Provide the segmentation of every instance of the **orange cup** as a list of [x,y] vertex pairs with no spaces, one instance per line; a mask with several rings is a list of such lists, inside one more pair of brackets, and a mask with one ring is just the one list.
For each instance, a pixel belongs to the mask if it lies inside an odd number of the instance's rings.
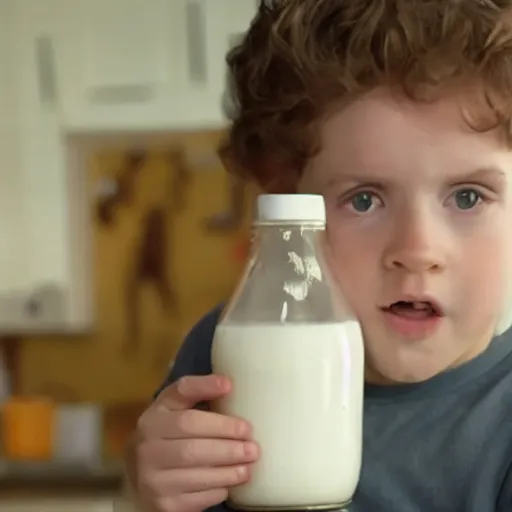
[[44,398],[30,398],[14,397],[5,402],[2,411],[2,429],[3,453],[5,458],[13,460],[32,460],[36,461],[47,460],[53,457],[55,420],[56,414],[56,405],[52,400]]

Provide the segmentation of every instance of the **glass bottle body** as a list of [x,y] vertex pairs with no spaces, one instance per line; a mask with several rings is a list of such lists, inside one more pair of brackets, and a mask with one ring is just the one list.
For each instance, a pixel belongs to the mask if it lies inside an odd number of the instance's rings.
[[233,392],[214,404],[214,409],[221,413],[244,418],[252,424],[254,440],[260,445],[261,457],[251,470],[251,479],[248,483],[231,489],[229,498],[233,507],[242,510],[338,510],[351,500],[358,482],[361,463],[364,363],[363,341],[359,324],[343,300],[329,273],[323,257],[325,225],[312,223],[258,226],[255,231],[253,249],[246,271],[225,310],[216,331],[212,347],[212,364],[214,372],[228,376],[233,384]]

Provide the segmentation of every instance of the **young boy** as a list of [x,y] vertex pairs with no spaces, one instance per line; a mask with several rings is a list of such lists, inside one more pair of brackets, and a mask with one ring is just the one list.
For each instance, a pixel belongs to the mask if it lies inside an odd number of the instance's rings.
[[[329,243],[335,258],[337,277],[361,322],[365,337],[366,357],[363,468],[351,512],[512,512],[512,342],[505,332],[511,324],[512,298],[512,0],[278,0],[261,2],[259,12],[243,42],[228,58],[237,106],[224,156],[238,169],[243,169],[267,191],[320,193],[326,198]],[[219,309],[202,319],[185,340],[165,388],[141,418],[129,465],[133,489],[147,509],[170,512],[226,511],[227,488],[249,479],[251,465],[258,457],[258,448],[251,440],[250,425],[194,407],[230,391],[231,382],[211,374],[210,347]]]

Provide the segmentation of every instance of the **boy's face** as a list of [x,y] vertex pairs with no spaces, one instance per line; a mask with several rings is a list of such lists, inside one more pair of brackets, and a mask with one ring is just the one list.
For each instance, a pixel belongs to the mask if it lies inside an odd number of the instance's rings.
[[334,271],[349,301],[359,318],[365,335],[368,380],[379,383],[422,381],[474,357],[487,347],[503,310],[509,290],[509,272],[512,268],[512,198],[510,192],[512,154],[497,131],[478,133],[468,126],[461,111],[463,95],[448,97],[426,106],[392,98],[386,91],[380,90],[367,95],[331,116],[322,128],[322,149],[306,169],[300,185],[301,192],[321,193],[325,196],[328,220],[327,234],[334,261]]

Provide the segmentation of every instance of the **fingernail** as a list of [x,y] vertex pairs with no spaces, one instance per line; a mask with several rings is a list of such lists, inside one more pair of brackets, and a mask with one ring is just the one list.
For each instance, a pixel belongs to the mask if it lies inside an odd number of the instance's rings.
[[246,422],[244,421],[240,421],[236,420],[235,427],[235,437],[241,438],[248,437],[250,432],[250,425]]
[[217,384],[220,389],[221,390],[226,392],[229,391],[230,387],[230,383],[228,379],[222,376],[219,376],[217,380]]
[[244,450],[246,456],[252,459],[257,457],[258,453],[258,447],[255,443],[251,442],[245,443]]
[[248,476],[248,470],[247,466],[239,466],[236,471],[238,476],[241,480],[246,479]]

